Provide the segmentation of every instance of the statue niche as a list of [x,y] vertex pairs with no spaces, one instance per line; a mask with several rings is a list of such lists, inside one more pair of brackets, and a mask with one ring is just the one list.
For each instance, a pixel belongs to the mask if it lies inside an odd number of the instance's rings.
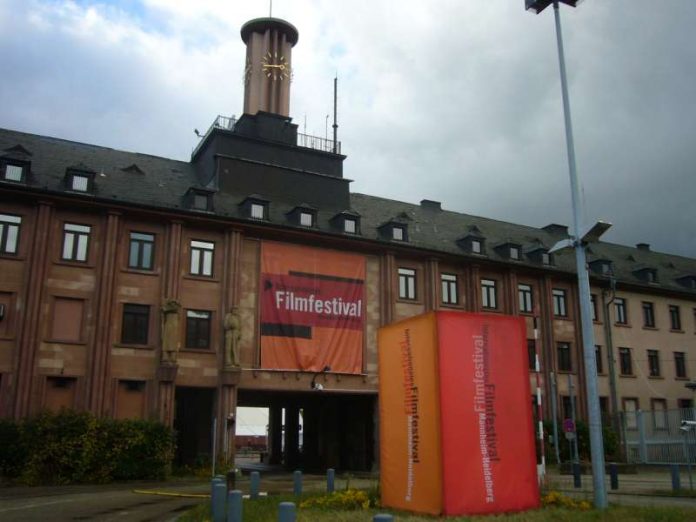
[[179,324],[179,313],[181,306],[179,302],[174,299],[166,299],[161,308],[162,315],[161,332],[162,350],[161,357],[162,363],[176,363],[177,359],[177,355],[181,344],[179,336],[180,331]]
[[225,335],[225,358],[224,363],[225,367],[239,367],[239,344],[241,337],[241,318],[238,310],[235,306],[225,316],[223,324]]

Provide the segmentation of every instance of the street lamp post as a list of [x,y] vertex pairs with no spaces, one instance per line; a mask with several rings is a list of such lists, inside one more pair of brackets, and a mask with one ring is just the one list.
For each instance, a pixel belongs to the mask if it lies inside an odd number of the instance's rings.
[[[581,228],[582,209],[579,193],[567,82],[558,0],[525,0],[526,8],[539,13],[553,3],[554,10],[564,114],[574,225],[574,237],[570,240],[559,242],[551,251],[571,247],[575,249],[581,317],[584,362],[586,373],[586,391],[588,403],[590,443],[593,475],[594,504],[597,509],[607,508],[607,496],[604,481],[604,455],[602,431],[597,384],[597,377],[589,279],[586,261],[585,244],[593,240],[598,240],[601,235],[610,225],[599,222],[585,232]],[[577,0],[559,0],[564,3],[575,7]]]

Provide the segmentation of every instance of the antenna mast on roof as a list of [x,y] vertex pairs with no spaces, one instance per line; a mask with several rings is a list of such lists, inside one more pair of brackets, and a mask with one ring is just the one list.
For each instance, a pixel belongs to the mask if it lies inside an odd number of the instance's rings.
[[336,154],[337,152],[337,131],[338,127],[337,120],[337,73],[334,79],[334,111],[333,126],[332,124],[333,130],[333,153]]

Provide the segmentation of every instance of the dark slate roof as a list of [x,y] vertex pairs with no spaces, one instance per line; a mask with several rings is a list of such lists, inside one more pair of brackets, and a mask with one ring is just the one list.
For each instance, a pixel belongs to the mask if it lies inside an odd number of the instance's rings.
[[[7,155],[16,155],[18,145],[30,153],[31,173],[27,181],[28,187],[50,192],[72,195],[77,198],[95,198],[127,204],[134,204],[259,223],[241,214],[239,204],[248,197],[263,198],[265,194],[214,194],[214,212],[189,210],[183,207],[184,195],[192,188],[205,189],[199,183],[192,163],[8,130],[0,129],[0,159]],[[434,205],[417,205],[353,192],[350,197],[350,207],[343,210],[361,216],[360,237],[368,240],[475,259],[567,273],[573,273],[575,269],[574,255],[570,253],[554,256],[554,266],[544,267],[527,256],[540,247],[548,249],[565,236],[562,226],[537,228],[439,209]],[[676,279],[696,275],[696,260],[632,247],[600,242],[591,245],[588,261],[607,259],[611,261],[615,275],[619,281],[652,289],[664,289],[689,293],[696,296],[696,292],[679,283]],[[93,195],[66,191],[64,183],[66,169],[81,165],[95,172]],[[306,229],[289,223],[287,214],[297,206],[297,202],[270,201],[267,226]],[[480,235],[486,240],[485,256],[465,253],[456,241],[469,234]],[[379,234],[379,227],[390,222],[408,226],[408,242],[389,241]],[[330,221],[337,215],[335,210],[317,209],[318,232],[343,235],[332,227]],[[504,243],[519,244],[522,248],[521,260],[512,262],[493,248]],[[648,283],[637,277],[636,271],[642,268],[657,269],[657,283]],[[11,182],[0,182],[0,187],[8,186]]]

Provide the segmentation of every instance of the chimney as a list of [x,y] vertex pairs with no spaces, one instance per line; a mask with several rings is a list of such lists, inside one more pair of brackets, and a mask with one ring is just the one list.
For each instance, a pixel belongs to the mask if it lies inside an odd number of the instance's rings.
[[293,25],[281,19],[268,17],[255,19],[248,22],[241,28],[241,38],[247,46],[246,60],[244,77],[245,85],[243,113],[253,115],[261,111],[289,117],[290,84],[292,76],[291,59],[292,47],[298,42],[298,31]]
[[643,251],[650,251],[650,244],[646,243],[638,243],[637,245],[636,243],[636,248]]
[[442,210],[441,206],[441,202],[425,199],[424,199],[420,201],[420,206],[424,209],[436,211],[440,211]]

